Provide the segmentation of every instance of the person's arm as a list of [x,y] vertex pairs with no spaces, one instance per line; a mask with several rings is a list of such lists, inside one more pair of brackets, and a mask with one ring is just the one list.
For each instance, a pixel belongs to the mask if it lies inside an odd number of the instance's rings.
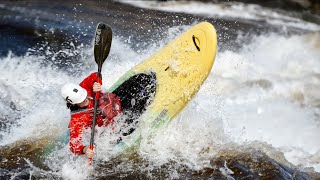
[[82,143],[82,133],[84,126],[82,123],[74,119],[78,117],[73,117],[76,115],[72,115],[74,116],[71,116],[71,120],[69,125],[70,135],[70,143],[69,141],[70,150],[75,154],[81,155],[84,154],[83,150],[85,146]]
[[69,141],[70,150],[75,154],[80,155],[87,154],[85,155],[89,158],[92,158],[94,154],[94,150],[92,150],[88,147],[90,146],[84,146],[82,142],[82,135],[83,129],[87,126],[82,122],[78,120],[81,119],[86,118],[84,114],[73,114],[75,115],[71,115],[71,120],[69,125],[70,135],[70,143]]
[[74,152],[72,153],[80,155],[84,154],[83,150],[84,146],[82,143],[82,127],[81,129],[80,125],[74,124],[69,126],[70,134],[70,140],[69,144],[71,152]]

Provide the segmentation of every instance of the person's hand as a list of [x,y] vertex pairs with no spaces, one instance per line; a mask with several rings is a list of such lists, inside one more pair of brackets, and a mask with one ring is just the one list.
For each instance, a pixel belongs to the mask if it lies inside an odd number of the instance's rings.
[[94,92],[98,92],[101,91],[101,84],[97,82],[94,82],[93,86],[93,90]]
[[86,155],[87,157],[91,159],[92,158],[94,154],[94,150],[92,150],[87,146],[85,146],[83,150],[83,151]]

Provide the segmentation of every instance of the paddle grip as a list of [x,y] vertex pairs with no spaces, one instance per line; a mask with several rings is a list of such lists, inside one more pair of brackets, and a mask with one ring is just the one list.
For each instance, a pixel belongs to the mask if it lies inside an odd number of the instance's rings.
[[[102,84],[102,80],[101,75],[102,74],[98,73],[96,82],[100,84],[101,86]],[[95,98],[98,100],[100,96],[100,91],[99,91],[95,93]]]
[[[93,122],[91,134],[90,145],[89,149],[90,148],[92,151],[94,147],[93,143],[94,137],[94,128],[96,124],[96,119],[97,111],[98,103],[100,95],[100,91],[99,91],[95,93],[95,97],[94,102],[95,100],[94,109],[94,113]],[[102,80],[100,71],[99,73],[98,71],[97,78],[96,82],[100,83],[101,86],[102,84]],[[92,158],[89,158],[88,160],[88,164],[91,165],[92,163]]]
[[[90,144],[90,148],[92,151],[94,147],[93,144],[94,128],[96,121],[97,110],[96,110],[98,106],[98,103],[100,95],[100,91],[99,91],[95,93],[95,97],[94,101],[95,99],[94,109],[95,109],[93,120],[91,141]],[[101,84],[102,86],[102,82],[101,73],[98,72],[96,82]]]

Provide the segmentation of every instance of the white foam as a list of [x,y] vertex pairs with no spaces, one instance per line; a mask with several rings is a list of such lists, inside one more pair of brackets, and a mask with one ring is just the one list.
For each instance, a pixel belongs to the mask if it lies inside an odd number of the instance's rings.
[[[165,128],[162,128],[152,141],[142,142],[138,152],[144,159],[157,166],[173,160],[180,164],[185,165],[193,169],[199,169],[209,166],[209,161],[220,150],[229,147],[229,143],[236,143],[247,147],[247,142],[256,141],[269,144],[285,154],[286,158],[292,163],[305,167],[312,166],[320,172],[319,165],[320,143],[319,145],[320,128],[318,119],[320,94],[317,90],[320,86],[319,76],[320,72],[320,52],[317,46],[306,37],[314,35],[283,37],[276,34],[269,34],[255,37],[239,51],[226,51],[218,53],[213,69],[207,80],[196,96],[177,118]],[[2,73],[0,77],[0,91],[7,99],[15,102],[23,115],[19,122],[19,126],[15,126],[11,129],[11,133],[3,133],[4,138],[0,142],[3,145],[14,142],[20,139],[42,135],[38,132],[50,132],[51,128],[57,127],[61,133],[66,131],[69,115],[64,103],[59,94],[61,85],[67,81],[80,82],[82,77],[69,77],[62,71],[48,67],[43,67],[34,61],[42,57],[18,57],[10,55],[0,61],[0,69]],[[127,44],[116,39],[111,50],[109,59],[103,67],[103,77],[104,85],[108,87],[128,69],[153,54],[156,48],[164,46],[164,41],[145,51],[143,55],[136,53]],[[58,171],[61,177],[81,179],[89,176],[85,166],[76,166],[86,162],[86,157],[72,157],[67,146],[61,150],[57,151],[47,159],[47,163],[53,170]],[[108,160],[109,145],[103,142],[104,138],[97,140],[98,152],[96,158],[100,160]],[[84,77],[95,70],[94,62],[84,59],[92,69],[83,72]],[[167,37],[173,37],[172,33],[182,32],[183,28],[173,27]]]
[[[4,102],[7,103],[12,102],[21,114],[21,118],[18,121],[17,125],[11,127],[11,133],[2,132],[3,138],[0,144],[3,145],[11,143],[17,140],[26,138],[30,136],[35,137],[45,135],[40,133],[48,132],[46,128],[52,128],[60,123],[65,124],[67,123],[62,123],[65,117],[64,108],[61,107],[62,100],[59,95],[60,89],[59,89],[62,83],[70,78],[64,73],[53,71],[50,67],[44,67],[37,63],[36,60],[40,61],[41,57],[31,56],[19,57],[9,54],[6,58],[2,59],[0,67],[2,73],[0,78],[1,86],[0,92],[2,92]],[[43,126],[44,123],[48,126]]]
[[[214,66],[213,71],[208,80],[213,83],[206,82],[211,86],[203,86],[204,90],[211,93],[222,97],[224,101],[223,111],[224,129],[226,134],[233,139],[233,141],[241,144],[245,144],[249,141],[256,141],[265,142],[285,153],[287,159],[297,165],[303,164],[308,167],[309,163],[302,158],[308,154],[313,155],[319,152],[320,148],[320,144],[318,140],[320,137],[320,130],[318,118],[319,114],[318,104],[319,105],[320,93],[312,90],[320,88],[320,81],[319,77],[320,69],[320,56],[319,49],[311,42],[306,40],[306,36],[294,36],[286,38],[275,34],[255,37],[253,42],[244,46],[239,53],[228,51],[218,54],[217,60]],[[300,149],[306,154],[291,154],[296,149]]]

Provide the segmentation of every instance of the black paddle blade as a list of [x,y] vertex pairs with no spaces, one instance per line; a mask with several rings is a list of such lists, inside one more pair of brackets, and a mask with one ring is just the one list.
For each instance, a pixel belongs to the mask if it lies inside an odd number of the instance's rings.
[[94,54],[95,60],[98,66],[98,71],[100,74],[102,65],[107,57],[108,57],[110,51],[112,39],[112,31],[111,27],[103,23],[99,23],[97,26],[96,31],[94,45]]

